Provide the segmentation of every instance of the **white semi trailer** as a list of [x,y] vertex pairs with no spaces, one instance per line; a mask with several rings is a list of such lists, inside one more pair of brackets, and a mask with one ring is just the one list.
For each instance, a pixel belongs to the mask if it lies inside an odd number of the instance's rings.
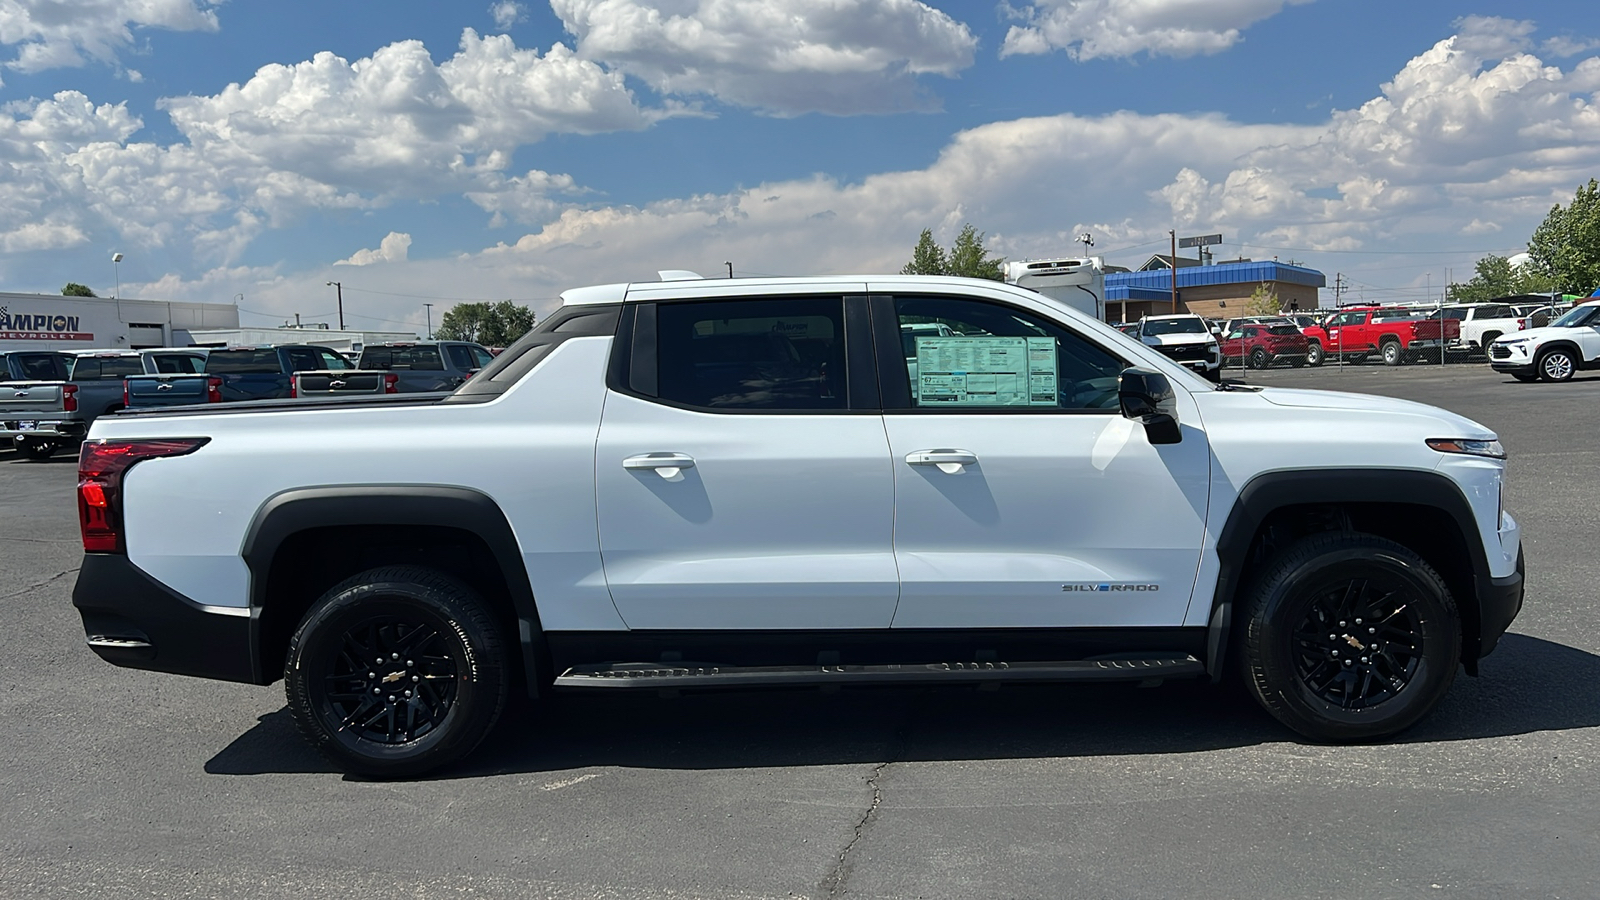
[[1006,262],[1005,278],[1007,282],[1035,291],[1105,321],[1105,283],[1103,259],[1099,257],[1077,258],[1056,257],[1052,258],[1017,260]]

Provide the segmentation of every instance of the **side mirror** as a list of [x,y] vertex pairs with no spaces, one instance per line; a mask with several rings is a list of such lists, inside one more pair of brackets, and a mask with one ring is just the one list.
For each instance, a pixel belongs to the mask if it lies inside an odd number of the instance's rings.
[[1123,370],[1119,378],[1119,401],[1123,416],[1141,423],[1145,428],[1148,439],[1153,444],[1173,444],[1181,441],[1175,394],[1167,378],[1154,370],[1131,367]]

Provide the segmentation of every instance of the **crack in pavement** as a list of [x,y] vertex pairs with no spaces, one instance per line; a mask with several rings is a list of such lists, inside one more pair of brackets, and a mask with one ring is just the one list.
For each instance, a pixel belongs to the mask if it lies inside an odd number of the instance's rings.
[[854,826],[851,837],[839,853],[836,863],[819,884],[818,890],[823,897],[834,898],[842,895],[853,868],[849,858],[853,850],[877,818],[883,795],[881,781],[889,766],[900,760],[908,741],[911,718],[914,714],[915,703],[907,703],[905,707],[907,714],[896,727],[891,738],[891,744],[885,760],[876,764],[865,782],[872,792],[869,804]]
[[0,595],[0,600],[4,600],[19,596],[48,585],[68,575],[79,571],[78,566],[74,568],[58,573],[44,580],[4,595]]

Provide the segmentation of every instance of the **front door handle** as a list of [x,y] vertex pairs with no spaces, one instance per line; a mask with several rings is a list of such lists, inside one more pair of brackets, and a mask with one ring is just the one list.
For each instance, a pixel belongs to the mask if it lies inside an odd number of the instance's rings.
[[623,460],[623,468],[631,470],[654,470],[662,477],[668,479],[676,478],[683,469],[695,467],[695,460],[687,454],[671,452],[655,452],[628,457]]
[[978,461],[977,455],[970,451],[951,449],[913,451],[904,458],[907,464],[917,466],[936,466],[941,471],[947,474],[959,474],[964,466],[975,465]]

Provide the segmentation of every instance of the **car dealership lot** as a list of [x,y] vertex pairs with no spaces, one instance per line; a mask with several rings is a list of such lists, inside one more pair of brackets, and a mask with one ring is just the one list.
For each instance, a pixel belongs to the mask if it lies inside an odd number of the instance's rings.
[[1589,896],[1600,871],[1600,630],[1592,608],[1600,573],[1591,521],[1600,505],[1600,378],[1527,386],[1474,366],[1334,367],[1244,373],[1248,383],[1375,392],[1442,405],[1496,428],[1512,456],[1506,505],[1522,522],[1528,557],[1528,605],[1477,679],[1459,678],[1438,712],[1393,743],[1330,748],[1298,742],[1240,694],[1190,684],[1008,687],[998,692],[951,689],[564,697],[502,727],[483,751],[435,780],[383,784],[341,778],[295,734],[280,691],[112,668],[87,651],[69,597],[79,554],[69,458],[37,464],[0,451],[0,539],[5,540],[5,653],[0,654],[0,721],[8,726],[9,765],[0,771],[0,896],[348,896],[360,894],[569,897],[1151,897]]

